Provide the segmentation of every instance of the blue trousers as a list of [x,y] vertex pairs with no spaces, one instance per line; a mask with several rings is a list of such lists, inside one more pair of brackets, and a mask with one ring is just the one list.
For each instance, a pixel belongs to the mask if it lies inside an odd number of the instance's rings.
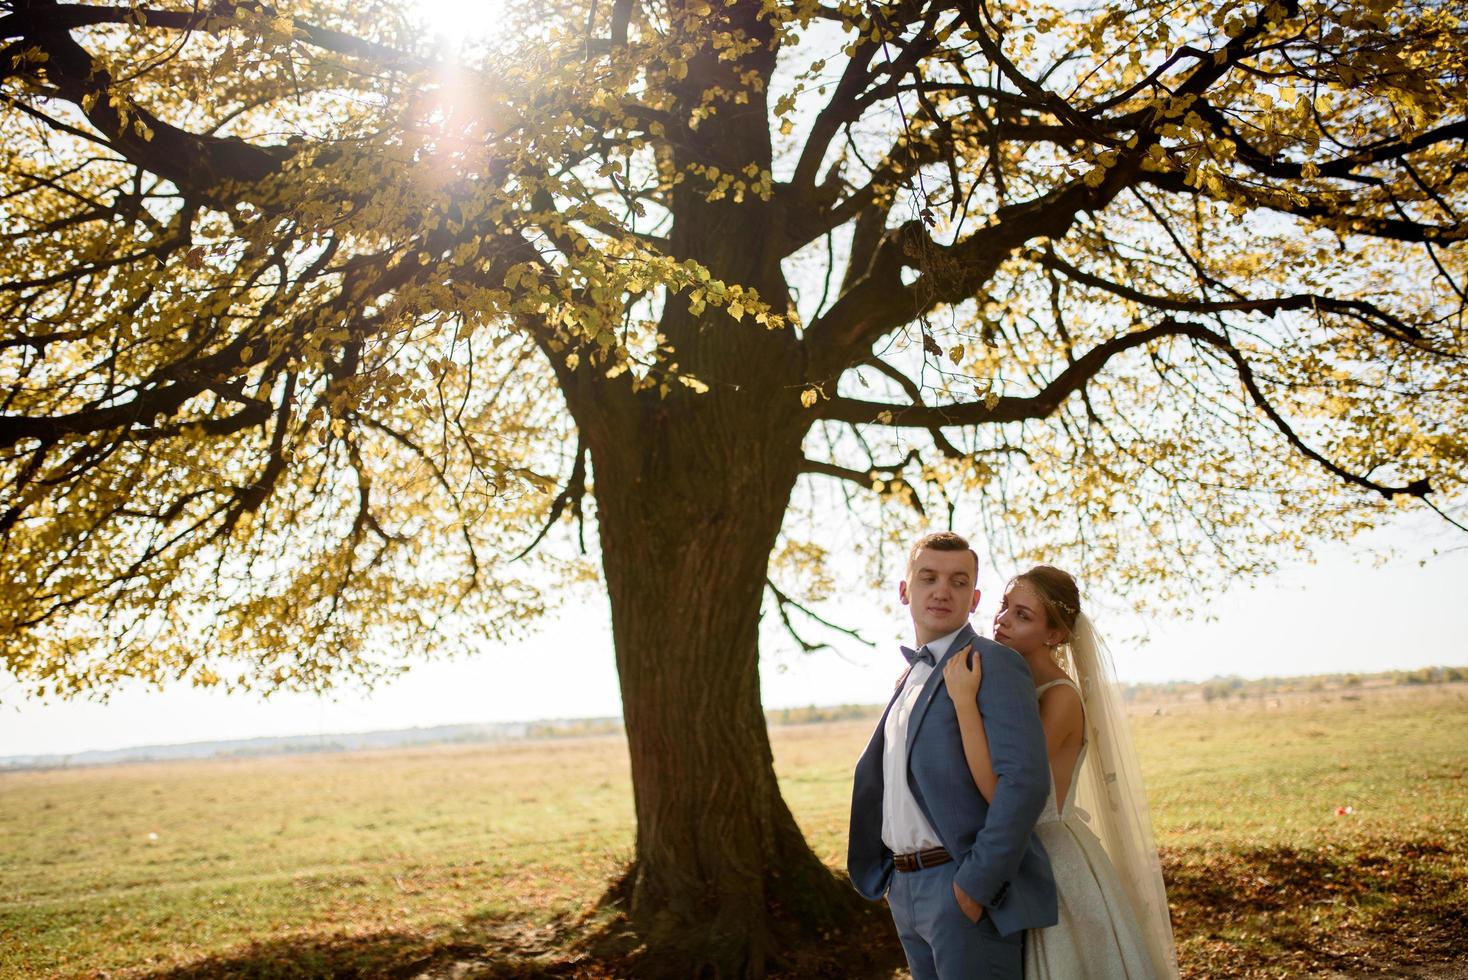
[[1001,936],[987,914],[976,923],[969,920],[959,907],[952,886],[958,864],[951,862],[911,872],[894,872],[887,899],[914,980],[1023,980],[1023,931],[1018,931],[1007,937]]

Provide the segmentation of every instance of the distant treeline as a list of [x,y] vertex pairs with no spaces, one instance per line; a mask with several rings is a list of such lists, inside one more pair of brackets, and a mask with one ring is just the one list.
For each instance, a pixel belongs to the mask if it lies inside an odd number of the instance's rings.
[[1128,701],[1187,700],[1199,695],[1204,701],[1269,696],[1293,693],[1313,693],[1373,686],[1441,684],[1468,680],[1468,667],[1437,666],[1408,671],[1401,670],[1362,674],[1346,673],[1247,679],[1236,676],[1220,676],[1202,682],[1182,681],[1125,685],[1124,696]]
[[[1468,681],[1468,667],[1437,666],[1408,671],[1391,671],[1365,674],[1347,673],[1246,679],[1236,676],[1222,676],[1203,681],[1176,681],[1157,683],[1124,685],[1123,694],[1127,701],[1176,700],[1213,700],[1270,696],[1288,693],[1316,693],[1337,690],[1347,691],[1354,688],[1399,685],[1420,685]],[[874,718],[882,712],[882,705],[845,704],[834,706],[809,706],[765,711],[768,725],[797,725]],[[610,720],[613,726],[608,731],[620,731],[620,720]]]
[[[622,735],[624,729],[621,717],[605,717],[441,726],[359,733],[341,733],[143,746],[124,749],[63,754],[0,757],[0,771],[102,765],[132,762],[259,756],[404,748],[443,744],[466,744],[537,739]],[[1468,667],[1446,666],[1365,674],[1348,673],[1306,676],[1246,679],[1231,675],[1207,680],[1124,685],[1124,695],[1128,701],[1184,701],[1258,698],[1292,693],[1347,692],[1355,688],[1437,684],[1468,681]],[[771,727],[875,719],[884,708],[880,703],[782,708],[766,711],[767,724]]]
[[623,720],[618,717],[601,717],[597,718],[530,722],[525,725],[524,737],[534,739],[595,736],[623,733]]
[[813,706],[772,710],[766,712],[767,725],[796,725],[870,718],[880,714],[883,706],[877,705],[842,704],[844,705],[819,707]]
[[[770,710],[765,712],[767,725],[796,725],[870,718],[880,714],[882,705],[843,704],[835,706],[805,706]],[[544,739],[549,738],[580,737],[619,734],[623,732],[623,720],[615,717],[561,720],[526,723],[523,737]]]

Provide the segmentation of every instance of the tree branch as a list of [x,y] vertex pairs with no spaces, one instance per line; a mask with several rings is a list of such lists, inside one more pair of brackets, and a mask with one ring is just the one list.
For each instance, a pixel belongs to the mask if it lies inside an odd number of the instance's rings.
[[[227,25],[237,10],[251,10],[273,18],[278,12],[266,4],[217,0],[206,8],[187,11],[129,7],[113,7],[73,4],[24,4],[18,12],[0,18],[0,38],[30,37],[41,31],[65,31],[104,24],[137,24],[139,15],[147,27],[202,33],[220,33],[219,29],[211,29],[211,25]],[[409,53],[332,29],[319,27],[300,17],[292,17],[292,27],[305,42],[320,49],[372,61],[380,65],[408,70],[422,70],[434,67],[434,62]]]
[[241,200],[240,190],[225,190],[232,183],[251,187],[278,171],[293,152],[284,146],[259,147],[238,139],[199,136],[173,126],[137,105],[127,106],[128,119],[109,100],[113,76],[65,31],[44,23],[25,36],[49,56],[43,70],[63,98],[77,105],[110,146],[134,164],[173,182],[188,195],[225,208]]
[[[902,388],[914,405],[925,407],[922,391],[917,383],[900,370],[877,357],[874,357],[864,363],[873,367]],[[964,459],[968,456],[957,449],[942,431],[941,427],[935,426],[929,429],[930,434],[940,452],[949,459]]]
[[1347,300],[1316,294],[1299,294],[1265,299],[1195,300],[1147,294],[1135,288],[1107,280],[1078,268],[1059,258],[1049,246],[1042,250],[1032,249],[1027,252],[1027,257],[1077,283],[1099,289],[1160,311],[1208,314],[1227,312],[1247,312],[1270,316],[1286,311],[1313,309],[1351,316],[1396,341],[1411,344],[1419,344],[1423,335],[1418,328],[1367,301]]
[[844,123],[853,122],[859,117],[858,98],[871,78],[868,67],[880,44],[868,37],[863,37],[852,53],[830,99],[813,121],[790,183],[797,196],[806,196],[814,186],[817,173],[832,139]]
[[[587,448],[583,437],[578,432],[578,441],[572,471],[566,485],[557,495],[552,502],[547,520],[540,531],[524,550],[512,557],[510,561],[518,561],[528,555],[544,538],[568,506],[577,517],[581,517],[581,501],[585,494],[585,464]],[[584,554],[584,543],[582,549]]]
[[1093,348],[1071,364],[1035,395],[1022,397],[1000,396],[995,400],[934,406],[892,404],[837,397],[825,402],[820,410],[823,418],[855,424],[877,424],[896,427],[924,428],[985,423],[1000,423],[1043,419],[1054,413],[1065,400],[1092,380],[1112,358],[1128,350],[1143,346],[1164,337],[1189,334],[1188,327],[1169,320],[1152,327],[1114,338]]
[[[1321,226],[1346,234],[1360,233],[1397,241],[1416,243],[1452,243],[1468,240],[1468,221],[1450,225],[1434,225],[1405,220],[1344,212],[1337,206],[1302,202],[1294,195],[1251,188],[1227,178],[1223,178],[1228,185],[1248,199],[1251,205],[1312,220]],[[1176,194],[1202,197],[1231,204],[1230,197],[1217,195],[1203,188],[1188,185],[1184,173],[1145,171],[1140,178],[1146,183]]]
[[790,597],[776,586],[771,578],[766,578],[766,586],[776,600],[778,613],[788,632],[807,654],[821,649],[830,648],[830,643],[812,644],[803,639],[795,629],[786,607],[796,609],[823,626],[847,635],[868,646],[875,647],[875,643],[864,638],[855,630],[832,623],[816,614],[807,607]]
[[891,487],[899,487],[906,491],[907,503],[921,516],[926,516],[926,512],[913,485],[897,472],[917,455],[915,449],[904,462],[894,467],[884,467],[874,466],[864,472],[823,461],[807,459],[802,464],[801,472],[829,476],[855,484],[873,492],[875,483],[882,482]]
[[[1082,210],[1099,210],[1124,187],[1135,164],[1135,151],[1127,152],[1096,187],[1077,179],[1038,198],[997,209],[991,225],[952,245],[946,247],[933,241],[919,221],[911,221],[885,234],[865,272],[806,332],[806,344],[813,354],[811,362],[826,373],[846,364],[851,347],[868,344],[887,332],[913,320],[939,304],[958,302],[973,295],[1015,249],[1034,238],[1062,238]],[[902,282],[902,268],[917,267],[924,273],[909,285]]]
[[[922,427],[1012,422],[1043,419],[1053,414],[1068,396],[1083,389],[1114,356],[1165,337],[1183,336],[1217,349],[1232,362],[1250,399],[1294,449],[1343,481],[1389,499],[1400,494],[1423,497],[1432,491],[1428,480],[1420,479],[1403,486],[1384,485],[1349,471],[1325,457],[1303,441],[1263,393],[1247,359],[1226,336],[1207,327],[1169,317],[1154,326],[1100,344],[1072,363],[1036,395],[1024,397],[1002,396],[993,401],[928,407],[894,405],[837,397],[823,404],[822,417],[857,424],[877,424],[895,427]],[[854,471],[831,474],[850,479]]]

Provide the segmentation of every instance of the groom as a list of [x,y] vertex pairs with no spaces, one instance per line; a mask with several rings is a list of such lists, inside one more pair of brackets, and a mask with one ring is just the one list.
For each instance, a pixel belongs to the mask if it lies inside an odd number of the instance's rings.
[[[910,665],[855,769],[848,853],[848,873],[859,892],[868,899],[887,898],[914,980],[980,977],[1022,980],[1023,930],[1057,923],[1056,890],[1047,856],[1031,833],[1049,792],[1048,760],[1032,677],[1022,658],[1011,649],[977,636],[967,620],[978,604],[977,555],[960,535],[946,532],[925,535],[913,544],[898,597],[911,611],[918,650],[902,649]],[[981,661],[983,677],[978,700],[998,785],[987,803],[969,775],[955,709],[941,677],[945,660],[970,644]]]

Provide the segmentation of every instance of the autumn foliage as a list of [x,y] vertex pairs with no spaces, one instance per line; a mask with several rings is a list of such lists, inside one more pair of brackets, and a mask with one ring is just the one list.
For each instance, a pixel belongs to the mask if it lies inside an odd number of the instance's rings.
[[730,814],[726,850],[812,868],[774,785],[758,700],[758,623],[766,594],[785,618],[827,591],[829,485],[895,505],[863,545],[875,557],[916,520],[962,519],[1016,561],[1039,556],[1089,572],[1089,583],[1165,600],[1209,577],[1254,571],[1323,535],[1347,536],[1403,503],[1462,520],[1464,452],[1468,30],[1450,4],[1390,0],[1088,5],[730,0],[507,3],[486,35],[435,36],[408,2],[77,4],[0,1],[4,253],[0,257],[0,655],[26,691],[53,696],[106,690],[120,679],[311,689],[515,631],[563,580],[592,574],[560,522],[587,518],[612,609],[641,819],[657,814],[666,868],[641,838],[631,906],[696,894],[729,942],[708,961],[757,973],[776,949],[752,924],[781,902],[761,866],[703,851],[691,838],[703,810]]

